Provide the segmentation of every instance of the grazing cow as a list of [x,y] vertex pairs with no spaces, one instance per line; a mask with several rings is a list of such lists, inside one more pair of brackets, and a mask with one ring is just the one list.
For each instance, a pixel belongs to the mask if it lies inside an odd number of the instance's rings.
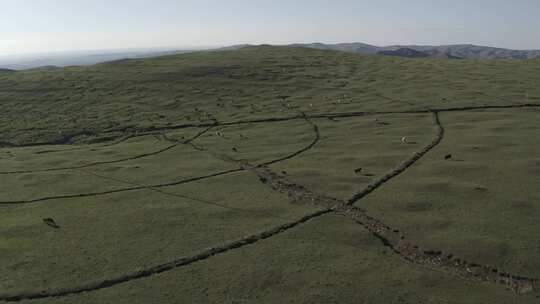
[[401,140],[403,144],[407,143],[407,137],[403,136],[405,137],[401,137],[403,138]]
[[59,225],[57,225],[55,221],[53,220],[55,219],[49,218],[44,218],[43,221],[45,224],[53,228],[57,228],[56,229],[60,228]]
[[452,154],[449,154],[445,156],[445,160],[450,160],[452,158]]
[[354,174],[360,174],[362,172],[362,168],[358,168],[357,169],[356,168],[354,172],[356,173]]

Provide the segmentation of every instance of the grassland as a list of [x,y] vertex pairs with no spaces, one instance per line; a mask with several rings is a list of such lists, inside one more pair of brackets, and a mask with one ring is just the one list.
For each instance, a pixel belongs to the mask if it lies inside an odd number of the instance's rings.
[[[538,140],[540,109],[540,60],[454,61],[426,59],[412,60],[296,48],[262,46],[223,52],[205,52],[108,63],[93,66],[0,73],[0,232],[0,302],[53,303],[538,303],[540,295],[540,266],[538,240],[540,149]],[[46,218],[52,218],[58,227],[46,226]]]

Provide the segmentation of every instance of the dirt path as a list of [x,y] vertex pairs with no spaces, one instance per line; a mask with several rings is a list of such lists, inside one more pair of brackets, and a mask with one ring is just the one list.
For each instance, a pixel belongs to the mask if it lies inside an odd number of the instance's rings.
[[389,180],[393,178],[402,173],[415,163],[435,147],[441,142],[444,136],[444,129],[441,125],[438,112],[433,112],[433,122],[435,130],[435,135],[432,141],[421,150],[415,153],[409,158],[404,161],[396,167],[389,172],[373,181],[366,187],[362,190],[355,194],[353,196],[348,202],[349,206],[353,204],[367,195]]
[[208,205],[234,211],[238,211],[246,213],[256,214],[263,214],[267,216],[284,220],[291,220],[291,219],[276,215],[266,211],[256,210],[244,208],[233,207],[218,203],[218,202],[211,201],[196,197],[169,192],[158,188],[146,187],[146,186],[116,178],[113,178],[95,173],[90,171],[84,170],[78,170],[85,174],[91,175],[105,180],[113,181],[126,184],[127,185],[145,187],[146,190],[152,191],[168,196],[185,199],[200,204]]
[[[140,271],[122,274],[117,277],[95,282],[86,283],[77,286],[24,293],[20,294],[8,294],[0,295],[0,300],[7,301],[19,301],[25,299],[33,299],[54,297],[58,297],[107,288],[134,280],[144,278],[209,258],[215,255],[223,253],[258,242],[258,241],[272,237],[297,226],[328,213],[335,212],[347,204],[337,199],[319,195],[312,192],[299,185],[289,183],[285,180],[274,173],[264,164],[258,165],[252,165],[245,163],[237,163],[241,166],[241,170],[248,170],[254,172],[259,177],[260,181],[271,186],[274,190],[286,193],[293,201],[309,203],[321,207],[321,210],[309,214],[296,220],[288,222],[273,228],[227,243],[221,246],[211,248],[191,257],[183,257],[164,264],[157,265]],[[305,117],[306,122],[313,126],[314,138],[310,144],[303,148],[280,159],[281,161],[293,158],[313,148],[320,141],[320,136],[318,126]],[[265,164],[270,164],[276,163],[276,161],[270,161]],[[227,157],[222,158],[229,159],[232,163],[236,161]],[[382,183],[374,187],[380,187]]]
[[0,175],[22,174],[27,173],[38,173],[60,171],[87,168],[107,164],[111,164],[124,162],[128,161],[135,160],[157,155],[170,150],[178,146],[182,145],[189,144],[198,138],[203,135],[211,129],[210,127],[199,132],[191,138],[184,141],[177,141],[173,144],[161,149],[151,152],[125,158],[114,160],[95,162],[77,166],[71,166],[50,168],[44,169],[32,170],[28,170],[10,171],[0,172]]
[[31,204],[39,203],[54,200],[68,199],[88,197],[93,197],[125,192],[140,190],[143,190],[149,188],[162,188],[174,186],[193,182],[237,172],[243,171],[243,169],[230,169],[232,170],[227,170],[196,177],[189,178],[167,183],[148,185],[135,186],[111,190],[107,191],[73,194],[53,196],[42,197],[33,199],[25,200],[4,201],[0,201],[0,206]]
[[315,193],[298,184],[290,182],[284,177],[273,172],[268,168],[251,168],[258,176],[261,181],[276,191],[286,194],[298,203],[309,204],[330,209],[331,211],[353,220],[368,230],[387,247],[395,253],[409,262],[466,279],[498,284],[519,294],[530,293],[540,288],[540,280],[533,278],[528,278],[508,273],[494,267],[479,264],[463,260],[449,253],[445,253],[439,250],[423,250],[413,242],[409,241],[403,233],[397,229],[393,228],[379,220],[368,215],[365,210],[350,205],[350,201],[345,201]]
[[[277,162],[273,161],[260,165],[240,164],[241,168],[229,172],[237,172],[245,170],[249,170],[258,175],[260,181],[270,186],[275,190],[286,194],[293,200],[322,207],[320,211],[313,212],[301,218],[249,236],[208,249],[194,256],[178,258],[170,262],[154,266],[147,269],[126,273],[114,278],[83,284],[77,286],[29,292],[20,294],[0,294],[0,301],[18,301],[26,299],[33,299],[58,297],[107,288],[134,280],[144,278],[203,260],[271,237],[298,226],[306,222],[332,212],[344,215],[362,225],[394,252],[408,261],[423,266],[433,268],[468,279],[497,283],[518,293],[525,293],[534,291],[538,288],[539,280],[521,277],[509,274],[492,267],[480,265],[464,261],[451,255],[434,250],[423,250],[406,240],[405,236],[398,230],[392,228],[378,220],[369,216],[361,209],[351,205],[377,189],[393,178],[405,171],[441,142],[444,136],[444,130],[439,121],[438,112],[453,111],[464,111],[491,108],[495,109],[506,108],[532,107],[532,105],[520,105],[518,106],[504,106],[456,108],[432,111],[435,125],[435,136],[431,143],[415,154],[353,196],[349,201],[342,201],[335,198],[319,195],[299,185],[288,182],[285,178],[274,173],[266,166]],[[281,161],[295,157],[315,146],[320,137],[318,127],[309,120],[315,116],[303,115],[302,118],[312,124],[316,135],[314,141],[308,146],[279,160]],[[200,180],[208,177],[194,178],[190,181]],[[212,176],[224,175],[228,173],[216,173]],[[153,188],[166,187],[165,184]],[[366,114],[356,114],[353,116],[361,116]],[[422,111],[414,113],[430,113]]]
[[434,111],[433,116],[435,131],[435,136],[429,144],[386,174],[374,181],[347,201],[342,201],[335,198],[317,194],[300,185],[290,182],[284,177],[273,172],[267,167],[254,167],[248,168],[256,173],[262,183],[269,185],[276,191],[286,194],[297,202],[328,208],[337,213],[353,220],[368,230],[386,246],[399,256],[412,263],[447,273],[470,280],[476,280],[484,282],[496,283],[519,294],[524,294],[536,291],[540,288],[540,280],[535,278],[529,278],[507,273],[495,267],[478,264],[460,259],[449,253],[445,253],[439,250],[423,250],[413,242],[408,241],[403,233],[391,227],[379,220],[368,215],[363,209],[351,206],[390,180],[403,172],[436,146],[444,139],[444,129],[440,122],[438,113]]
[[[0,201],[0,206],[8,206],[40,203],[54,200],[101,196],[119,193],[133,191],[148,189],[159,189],[194,182],[206,179],[243,171],[247,170],[240,165],[239,168],[235,169],[226,170],[197,177],[189,178],[167,183],[154,184],[150,185],[136,185],[129,187],[106,191],[85,193],[61,195],[41,197],[32,199],[7,201]],[[304,118],[309,124],[313,126],[313,131],[314,137],[311,143],[299,150],[277,159],[269,161],[257,166],[265,166],[269,164],[273,164],[287,160],[297,156],[305,152],[315,146],[320,139],[320,135],[317,126],[308,119],[304,117]],[[195,145],[194,140],[199,137],[197,135],[195,138],[187,143],[201,152],[205,152],[219,159],[239,165],[239,162],[229,157],[221,156],[201,148]],[[207,131],[214,127],[208,127],[206,130]],[[77,170],[81,168],[73,168]]]
[[[259,123],[264,123],[279,122],[303,119],[306,117],[310,119],[321,118],[336,118],[355,117],[379,115],[406,114],[427,114],[433,112],[449,112],[479,110],[520,108],[529,108],[540,107],[540,104],[532,103],[523,103],[521,104],[482,106],[471,106],[427,109],[421,110],[395,111],[372,111],[364,112],[360,111],[348,112],[340,112],[318,113],[302,115],[297,115],[281,117],[275,117],[247,120],[239,120],[227,122],[221,122],[215,121],[207,123],[193,124],[182,124],[164,127],[156,127],[142,128],[134,130],[120,129],[115,129],[104,131],[101,135],[120,133],[124,134],[129,131],[137,134],[129,137],[137,137],[155,134],[159,134],[168,131],[190,128],[204,128]],[[7,141],[0,141],[0,144],[8,148],[19,148],[43,146],[60,146],[71,145],[71,139],[66,139],[67,143],[49,142],[38,143],[19,145],[14,144]],[[125,135],[119,136],[124,137]]]
[[[33,291],[15,294],[0,293],[0,301],[9,302],[37,299],[59,297],[107,288],[134,280],[144,278],[207,259],[215,255],[223,253],[238,248],[255,243],[261,240],[266,239],[295,227],[324,214],[332,212],[332,208],[326,208],[321,210],[313,212],[295,220],[290,220],[285,223],[267,230],[214,247],[205,250],[196,255],[189,257],[182,257],[166,263],[153,266],[146,269],[122,274],[116,277],[98,281],[85,283],[76,286],[53,289]],[[312,148],[319,141],[320,137],[318,129],[315,124],[308,122],[314,126],[314,139],[309,145],[282,158],[279,161],[290,159],[299,155]],[[233,172],[238,172],[248,170],[246,166],[230,158],[226,158],[242,167]],[[140,186],[134,186],[124,191],[130,191],[137,189],[157,188],[158,187]],[[264,164],[253,166],[259,168],[263,168]],[[275,163],[279,160],[274,160],[267,163]]]
[[307,215],[297,220],[289,222],[261,232],[204,250],[196,255],[187,257],[182,257],[166,263],[153,266],[147,269],[130,272],[108,279],[82,284],[76,286],[54,289],[32,291],[18,294],[12,294],[4,293],[0,294],[0,301],[9,302],[13,302],[25,300],[59,297],[86,292],[95,291],[131,281],[148,277],[165,272],[200,261],[205,260],[213,256],[227,252],[231,250],[253,244],[257,242],[271,237],[293,228],[321,215],[330,212],[330,210],[322,210]]

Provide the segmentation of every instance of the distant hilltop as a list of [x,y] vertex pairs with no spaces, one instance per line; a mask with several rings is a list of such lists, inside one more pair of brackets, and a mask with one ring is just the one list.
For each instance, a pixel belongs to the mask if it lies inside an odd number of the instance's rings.
[[156,50],[136,49],[127,51],[105,51],[69,52],[50,54],[23,55],[21,56],[0,56],[0,73],[5,71],[36,69],[50,69],[69,66],[79,66],[92,65],[100,63],[125,59],[145,58],[179,54],[195,51],[199,51],[198,49],[194,50],[184,50],[176,49]]
[[430,57],[429,53],[422,52],[409,48],[399,48],[401,49],[394,50],[382,51],[378,52],[378,54],[390,56],[394,56],[410,58],[423,58]]
[[294,46],[298,46],[319,49],[332,50],[365,54],[377,54],[413,58],[433,58],[456,59],[533,59],[540,58],[540,50],[515,50],[466,44],[434,46],[402,45],[386,46],[382,47],[361,43],[346,43],[334,44],[310,43],[308,44],[294,44]]

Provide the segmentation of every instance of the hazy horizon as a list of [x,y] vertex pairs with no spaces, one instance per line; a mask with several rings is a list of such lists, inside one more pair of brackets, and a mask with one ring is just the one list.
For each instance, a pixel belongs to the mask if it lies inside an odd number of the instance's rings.
[[63,0],[52,1],[38,0],[7,0],[0,4],[4,16],[0,21],[0,56],[34,55],[44,53],[87,51],[107,51],[158,48],[180,49],[213,47],[240,44],[338,43],[359,42],[380,46],[391,45],[430,45],[471,44],[523,50],[540,49],[540,4],[533,0],[519,0],[511,2],[499,0],[481,0],[473,2],[458,0],[452,2],[419,0],[406,2],[390,0],[376,2],[343,0],[335,1],[289,1],[245,0],[225,2],[213,0],[187,1],[164,0],[158,1],[132,0],[105,1]]
[[[187,51],[210,50],[226,47],[241,45],[261,45],[265,44],[270,45],[283,46],[295,44],[308,44],[319,43],[331,45],[338,44],[347,44],[362,43],[372,45],[378,47],[401,46],[435,46],[458,45],[474,45],[486,47],[501,48],[505,48],[497,45],[484,45],[468,43],[442,44],[387,44],[383,45],[371,44],[361,41],[346,41],[336,42],[314,41],[303,41],[299,42],[293,42],[286,44],[277,44],[261,43],[257,44],[241,43],[235,43],[226,45],[198,46],[162,46],[134,48],[98,49],[82,49],[70,50],[48,51],[29,53],[8,54],[4,55],[0,54],[0,59],[19,59],[40,57],[47,56],[55,57],[56,56],[89,56],[96,55],[135,52],[146,53],[164,51]],[[540,49],[540,48],[530,48],[526,49],[512,48],[506,48],[507,49],[526,51],[532,51]]]

